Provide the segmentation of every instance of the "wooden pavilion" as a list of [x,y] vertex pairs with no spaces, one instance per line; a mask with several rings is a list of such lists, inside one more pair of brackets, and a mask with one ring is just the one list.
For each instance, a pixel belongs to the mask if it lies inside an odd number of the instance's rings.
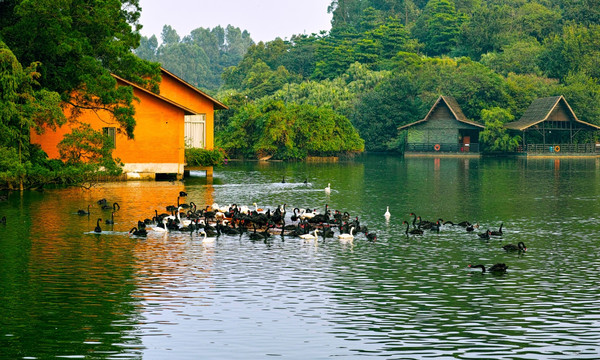
[[448,96],[440,96],[430,110],[424,119],[399,127],[398,130],[407,130],[405,149],[405,153],[409,155],[416,153],[479,153],[479,133],[484,127],[484,126],[466,118],[455,98]]
[[522,133],[523,152],[530,154],[546,154],[550,153],[573,154],[594,154],[600,151],[599,147],[595,143],[590,142],[589,132],[600,130],[599,126],[579,120],[563,95],[536,99],[532,103],[519,120],[505,124],[505,128],[515,132]]

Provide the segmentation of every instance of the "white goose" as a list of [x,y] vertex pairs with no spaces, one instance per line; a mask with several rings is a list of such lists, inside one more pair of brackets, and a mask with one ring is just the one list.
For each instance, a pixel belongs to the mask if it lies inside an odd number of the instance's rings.
[[384,216],[386,220],[389,220],[391,216],[391,215],[389,211],[389,207],[388,205],[385,213]]

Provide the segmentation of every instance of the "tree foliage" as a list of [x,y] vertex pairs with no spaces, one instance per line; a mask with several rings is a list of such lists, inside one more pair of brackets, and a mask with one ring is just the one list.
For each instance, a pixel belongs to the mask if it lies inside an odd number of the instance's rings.
[[[7,0],[2,3],[2,17],[0,31],[0,36],[21,62],[26,63],[37,62],[40,76],[38,80],[42,88],[59,93],[63,101],[70,104],[76,109],[103,109],[111,111],[115,120],[129,137],[133,137],[135,122],[133,118],[132,91],[116,87],[116,80],[110,75],[113,73],[154,91],[158,90],[159,69],[158,65],[141,60],[132,53],[132,49],[138,47],[140,38],[138,21],[140,14],[139,0],[114,0],[90,3],[84,0],[35,1],[29,0]],[[77,116],[79,112],[74,110],[73,115]]]
[[483,152],[509,152],[516,151],[519,145],[521,139],[520,136],[511,136],[503,125],[508,122],[513,121],[514,117],[508,110],[497,107],[489,109],[483,109],[481,112],[481,117],[485,124],[485,129],[480,132],[479,138]]
[[[59,160],[49,160],[39,147],[29,143],[30,131],[42,131],[45,126],[52,128],[66,122],[62,108],[66,103],[73,111],[69,111],[74,120],[84,110],[106,110],[112,113],[113,120],[122,132],[133,138],[135,125],[132,88],[117,85],[116,80],[111,74],[130,80],[152,91],[158,91],[159,65],[142,60],[132,53],[132,49],[138,47],[140,26],[138,22],[140,11],[138,0],[115,0],[92,2],[81,0],[36,1],[28,0],[5,0],[0,2],[0,132],[0,151],[5,159],[0,166],[1,187],[33,187],[52,182],[66,184],[81,183],[101,169],[108,170],[108,162],[67,164]],[[31,64],[25,68],[20,64]]]
[[249,104],[245,106],[231,119],[227,128],[216,140],[230,155],[254,158],[295,159],[302,159],[308,156],[322,156],[333,155],[343,152],[359,152],[364,150],[364,143],[348,119],[325,107],[317,107],[306,104],[286,104],[279,100],[267,100],[259,104]]
[[140,46],[134,51],[139,57],[151,61],[157,61],[163,66],[195,86],[210,91],[216,90],[223,85],[222,76],[224,69],[238,64],[248,49],[253,43],[248,32],[229,25],[225,28],[218,26],[212,29],[199,27],[193,30],[187,35],[182,38],[170,25],[165,25],[161,34],[162,42],[159,46],[156,36],[146,37],[141,37]]

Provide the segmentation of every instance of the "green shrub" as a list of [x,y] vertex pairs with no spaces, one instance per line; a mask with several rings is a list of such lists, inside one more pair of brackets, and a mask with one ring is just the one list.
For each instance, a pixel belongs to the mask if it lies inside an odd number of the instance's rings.
[[185,150],[185,160],[188,166],[211,166],[222,165],[226,156],[225,152],[221,149],[208,150],[204,149],[196,148],[189,148]]

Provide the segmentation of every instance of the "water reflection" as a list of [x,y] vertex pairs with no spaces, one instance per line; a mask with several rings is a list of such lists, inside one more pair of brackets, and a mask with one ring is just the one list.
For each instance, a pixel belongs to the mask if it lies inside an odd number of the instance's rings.
[[[0,215],[8,215],[8,225],[0,228],[0,358],[50,358],[60,356],[95,358],[214,358],[241,359],[277,356],[308,358],[379,356],[385,358],[551,358],[556,359],[597,358],[600,351],[600,303],[597,235],[600,192],[598,178],[600,165],[597,159],[495,159],[425,158],[403,159],[386,156],[369,156],[351,163],[233,163],[216,171],[212,184],[204,179],[170,183],[111,183],[87,191],[72,189],[25,193],[0,204]],[[352,242],[331,239],[312,241],[276,236],[267,241],[250,241],[247,236],[222,236],[210,242],[198,234],[150,233],[146,239],[125,235],[138,221],[177,202],[179,190],[199,205],[239,203],[273,209],[277,206],[342,209],[356,216],[379,236],[375,243],[358,234]],[[427,231],[421,237],[405,237],[403,223],[412,211],[426,219],[479,222],[483,228],[496,228],[503,222],[504,236],[485,241],[457,226],[444,225],[439,233]],[[97,217],[106,218],[111,213],[92,206],[91,217],[75,215],[76,210],[103,198],[121,203],[114,225],[103,225],[103,234],[91,235]],[[510,267],[504,276],[469,271],[467,264],[491,264],[504,262]],[[527,253],[506,253],[501,245],[525,241]],[[385,206],[390,206],[391,219],[384,219]],[[329,197],[323,189],[331,182],[332,191]]]

